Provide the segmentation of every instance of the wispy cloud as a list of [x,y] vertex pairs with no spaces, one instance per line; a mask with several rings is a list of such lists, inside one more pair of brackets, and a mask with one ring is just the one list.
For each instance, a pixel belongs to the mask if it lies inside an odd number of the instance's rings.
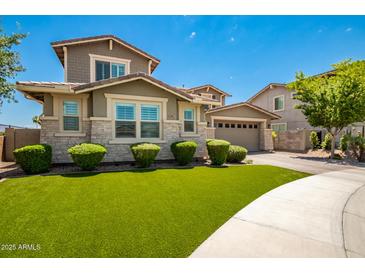
[[230,78],[232,81],[233,77],[234,76],[229,76],[229,80]]
[[190,34],[189,38],[192,39],[194,39],[196,36],[196,32],[194,31]]
[[234,37],[230,37],[229,41],[232,42],[236,41],[235,40],[235,38]]
[[352,30],[351,26],[350,28],[349,26],[348,29],[347,27],[345,31],[347,32],[351,32]]

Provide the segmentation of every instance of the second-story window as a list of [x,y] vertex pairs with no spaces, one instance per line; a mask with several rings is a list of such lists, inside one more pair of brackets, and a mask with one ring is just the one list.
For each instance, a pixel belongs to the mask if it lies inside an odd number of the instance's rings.
[[111,77],[119,77],[125,75],[125,64],[106,62],[107,61],[102,61],[96,60],[95,63],[95,75],[96,81],[107,79]]
[[273,105],[274,103],[273,110],[275,111],[279,111],[284,110],[284,97],[285,96],[282,95],[274,97],[273,102],[274,100]]

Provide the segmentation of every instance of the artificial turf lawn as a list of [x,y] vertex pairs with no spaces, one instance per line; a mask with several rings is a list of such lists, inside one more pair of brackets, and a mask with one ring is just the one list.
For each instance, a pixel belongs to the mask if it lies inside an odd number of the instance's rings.
[[[261,166],[251,165],[222,168],[197,167],[189,169],[163,169],[159,170],[46,176],[38,176],[10,179],[0,184],[0,257],[187,257],[219,227],[238,211],[264,193],[285,183],[308,176],[308,174],[271,166]],[[19,244],[33,244],[37,251],[19,249]],[[16,246],[16,251],[4,251],[12,244]]]

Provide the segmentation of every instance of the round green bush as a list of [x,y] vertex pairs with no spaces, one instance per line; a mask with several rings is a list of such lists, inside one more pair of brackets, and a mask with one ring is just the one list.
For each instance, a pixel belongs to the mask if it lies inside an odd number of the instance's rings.
[[143,167],[149,167],[154,161],[156,157],[160,150],[160,147],[157,145],[149,143],[138,143],[130,146],[133,155],[135,160],[136,160],[138,166]]
[[186,165],[192,162],[197,146],[198,146],[196,142],[192,141],[179,141],[172,144],[171,145],[171,151],[173,154],[177,162],[181,165]]
[[207,148],[209,157],[211,161],[212,165],[223,165],[226,161],[227,156],[230,145],[230,143],[224,140],[212,140],[207,143]]
[[41,173],[49,171],[51,165],[52,159],[52,146],[45,144],[38,144],[36,145],[30,145],[14,150],[14,156],[17,164],[19,164],[24,171],[28,174],[34,174]]
[[82,169],[85,170],[94,170],[103,159],[105,154],[107,153],[107,149],[103,146],[99,144],[85,143],[81,143],[83,144],[76,145],[68,149],[68,153],[70,154],[72,159],[74,163]]
[[238,163],[242,162],[245,158],[247,154],[247,149],[241,146],[231,145],[229,148],[228,152],[227,159],[226,161],[230,163]]

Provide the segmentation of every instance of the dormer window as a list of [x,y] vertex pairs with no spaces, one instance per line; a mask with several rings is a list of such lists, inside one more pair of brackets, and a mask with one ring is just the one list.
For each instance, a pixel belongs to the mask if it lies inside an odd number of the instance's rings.
[[129,73],[130,64],[130,60],[116,58],[112,57],[102,56],[90,54],[91,82],[96,81],[112,78],[123,76]]

